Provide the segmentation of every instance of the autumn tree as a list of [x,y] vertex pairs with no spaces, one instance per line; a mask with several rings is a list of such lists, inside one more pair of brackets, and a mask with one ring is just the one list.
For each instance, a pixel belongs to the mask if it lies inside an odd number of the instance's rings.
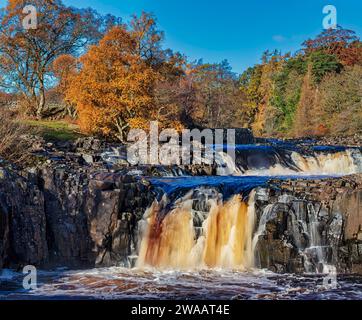
[[319,118],[319,122],[324,124],[331,133],[340,135],[347,134],[362,133],[362,66],[356,64],[355,66],[346,68],[344,71],[339,74],[331,74],[327,76],[321,84],[320,88],[321,96],[321,101],[320,106],[321,114]]
[[[356,132],[361,128],[358,124],[361,118],[358,109],[360,102],[359,96],[356,92],[360,83],[358,77],[359,68],[362,64],[362,44],[355,32],[338,27],[337,29],[325,30],[314,39],[309,39],[303,43],[303,49],[293,54],[282,55],[277,51],[265,51],[262,57],[262,63],[250,68],[240,76],[240,88],[246,100],[243,105],[243,115],[250,119],[246,124],[252,128],[256,135],[269,136],[290,136],[323,135],[333,131],[333,126],[343,128],[344,132]],[[350,120],[352,130],[347,130],[347,117],[354,120]],[[350,72],[352,67],[355,72]]]
[[[34,0],[30,2],[23,0],[9,0],[7,5],[1,14],[0,21],[0,71],[1,75],[0,85],[8,90],[20,93],[25,101],[28,112],[40,118],[43,115],[46,103],[46,88],[52,84],[51,71],[51,66],[54,60],[61,55],[75,53],[83,51],[87,44],[98,39],[101,31],[104,27],[104,23],[90,10],[82,10],[66,7],[61,0]],[[23,28],[22,22],[24,18],[23,9],[27,4],[31,4],[37,9],[37,28],[27,30]],[[108,16],[104,21],[107,24],[115,22]]]
[[254,67],[250,67],[241,75],[239,80],[240,82],[240,89],[245,98],[243,105],[244,108],[243,113],[244,118],[246,119],[245,122],[248,127],[251,127],[252,123],[253,123],[258,112],[258,109],[262,101],[263,97],[259,89],[261,84],[262,70],[263,69],[262,65],[255,65]]
[[[164,37],[164,33],[157,28],[157,19],[153,14],[142,12],[140,16],[133,15],[129,25],[129,31],[136,44],[135,52],[157,75],[155,81],[153,93],[157,110],[157,119],[167,123],[171,126],[179,127],[179,120],[184,109],[179,97],[181,93],[180,87],[186,68],[186,57],[178,52],[174,52],[170,49],[163,49],[162,44]],[[172,118],[176,121],[171,121]]]
[[271,53],[267,52],[263,54],[261,69],[259,70],[260,74],[260,83],[257,90],[258,100],[258,106],[254,117],[254,121],[251,126],[254,132],[259,135],[270,135],[274,133],[277,126],[278,118],[280,117],[281,113],[272,102],[275,86],[274,82],[276,75],[280,72],[283,67],[284,61],[284,57],[278,51],[274,51]]
[[329,29],[325,30],[314,39],[310,39],[306,41],[302,44],[304,52],[308,55],[312,53],[317,51],[321,51],[325,53],[330,55],[334,55],[343,65],[351,66],[358,63],[362,63],[362,48],[361,43],[359,38],[354,31],[342,28],[343,27],[339,26],[335,29]]
[[[77,72],[77,61],[76,57],[68,54],[64,54],[55,59],[51,67],[52,73],[57,78],[57,83],[53,90],[54,90],[56,94],[60,96],[62,100],[65,107],[62,106],[61,109],[65,109],[65,114],[73,118],[77,117],[76,116],[76,109],[72,103],[66,98],[66,94],[70,89],[71,84],[72,86],[72,80]],[[60,112],[63,110],[59,110]]]
[[194,122],[197,126],[213,128],[235,125],[241,125],[236,120],[236,113],[240,110],[242,103],[241,104],[242,95],[239,89],[239,85],[237,77],[232,71],[228,62],[225,60],[220,63],[214,64],[205,64],[200,61],[189,71],[189,79],[192,79],[192,83],[187,84],[189,89],[193,89],[194,98],[191,116]]
[[173,97],[174,86],[183,74],[184,57],[169,50],[162,50],[161,43],[163,38],[162,32],[158,31],[155,18],[151,14],[143,13],[140,17],[134,16],[129,25],[115,27],[108,32],[98,45],[90,47],[89,51],[80,59],[80,71],[74,76],[68,90],[67,99],[76,105],[78,112],[81,127],[84,131],[107,136],[124,141],[130,128],[148,128],[150,119],[159,121],[164,125],[171,125],[176,128],[180,128],[179,116],[180,112],[180,106]]
[[2,107],[6,107],[12,102],[14,98],[13,95],[10,94],[5,92],[0,91],[0,108]]
[[81,71],[74,77],[67,96],[77,107],[81,129],[86,132],[116,137],[121,141],[125,141],[125,135],[130,126],[139,125],[145,117],[152,117],[154,101],[152,95],[156,74],[139,56],[136,52],[137,42],[124,27],[113,27],[106,35],[97,46],[92,46],[89,50],[80,60],[82,67]]

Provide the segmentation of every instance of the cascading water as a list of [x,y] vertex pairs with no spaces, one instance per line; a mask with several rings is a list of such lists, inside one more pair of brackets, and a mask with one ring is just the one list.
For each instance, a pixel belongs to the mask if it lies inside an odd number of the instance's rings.
[[[146,171],[153,176],[144,180],[157,199],[146,211],[137,228],[133,229],[128,239],[132,242],[124,255],[129,255],[129,266],[122,260],[119,267],[48,273],[38,273],[41,285],[35,293],[41,297],[64,296],[139,299],[181,299],[211,299],[283,299],[287,298],[304,299],[362,297],[358,284],[359,278],[348,277],[344,281],[339,275],[337,284],[331,291],[324,281],[336,277],[336,270],[341,268],[341,239],[347,211],[340,202],[321,199],[308,191],[333,187],[329,185],[331,178],[322,183],[321,176],[334,176],[362,172],[362,155],[360,149],[316,150],[312,152],[291,151],[271,147],[247,146],[237,152],[236,163],[224,153],[217,157],[217,176],[191,176],[185,167],[156,167],[157,176],[141,167],[133,170],[127,170],[125,174],[145,176]],[[15,276],[1,273],[0,280],[11,290],[16,286],[10,281]],[[336,189],[346,181],[348,185],[353,183],[346,178]]]
[[[264,203],[268,200],[267,189],[251,187],[251,191],[247,202],[241,197],[242,191],[224,201],[223,196],[217,189],[202,187],[192,188],[184,196],[173,202],[165,195],[159,202],[155,201],[144,215],[143,220],[139,222],[140,237],[137,264],[137,268],[152,267],[163,269],[173,269],[177,270],[213,268],[232,269],[242,270],[262,267],[259,251],[259,242],[267,233],[267,224],[280,219],[285,219],[287,227],[286,235],[289,240],[287,245],[296,248],[296,256],[300,258],[304,265],[303,272],[312,273],[329,273],[334,267],[336,251],[342,228],[342,217],[337,211],[331,216],[310,202],[300,199],[288,194],[282,194],[274,202],[265,204],[259,217],[256,216],[256,197]],[[243,190],[250,188],[249,184],[243,184]],[[235,184],[238,180],[246,178],[233,178]],[[279,217],[281,212],[284,218]]]
[[252,241],[251,241],[254,228],[255,215],[254,206],[254,193],[249,194],[249,203],[244,202],[240,195],[233,196],[230,200],[224,202],[219,198],[203,199],[203,205],[195,210],[191,192],[175,204],[171,210],[164,215],[161,209],[162,205],[156,202],[145,213],[143,224],[146,220],[146,228],[142,227],[143,231],[137,266],[142,267],[148,266],[162,268],[174,268],[178,269],[193,268],[223,268],[240,269],[251,267],[253,263]]
[[[274,205],[272,204],[268,204],[265,208],[259,222],[259,225],[256,232],[253,237],[252,242],[252,248],[253,256],[256,257],[255,253],[256,249],[259,239],[260,235],[261,237],[265,231],[267,222],[273,218],[274,216]],[[255,257],[254,260],[253,266],[259,266],[260,264],[259,258],[256,262]]]
[[317,149],[307,154],[297,151],[279,148],[252,146],[248,147],[244,146],[240,149],[236,149],[236,163],[233,162],[227,154],[223,153],[217,155],[216,160],[218,167],[217,171],[219,175],[252,176],[256,175],[263,176],[290,175],[345,175],[358,173],[362,173],[362,153],[360,149],[344,149],[342,150],[330,148],[326,150],[322,149]]
[[[276,146],[262,145],[235,145],[235,160],[227,152],[216,151],[214,157],[216,168],[215,174],[219,176],[254,176],[301,175],[345,175],[358,173],[362,173],[362,154],[361,149],[357,148],[331,147],[312,147],[310,146],[306,149],[281,144]],[[161,176],[183,176],[194,175],[182,166],[158,166],[158,174]],[[125,150],[115,150],[103,153],[101,156],[105,162],[111,165],[116,165],[121,161],[122,164],[126,159]],[[212,153],[213,146],[208,146],[207,151]],[[197,163],[201,163],[201,159],[197,158]]]
[[292,157],[294,161],[301,170],[302,172],[311,174],[342,175],[352,174],[362,172],[362,167],[360,163],[354,159],[361,155],[360,150],[347,149],[347,150],[335,153],[320,154],[310,157],[304,157],[297,153],[293,153]]
[[[216,175],[221,176],[223,180],[218,180],[216,176],[196,177],[189,178],[190,172],[182,166],[176,168],[160,167],[157,172],[163,177],[179,177],[172,190],[165,190],[163,199],[154,202],[144,215],[143,220],[139,222],[139,235],[138,248],[132,257],[138,267],[154,267],[164,269],[221,268],[231,268],[240,269],[260,266],[261,262],[258,252],[258,243],[267,232],[267,223],[276,218],[279,209],[284,210],[289,206],[293,208],[288,214],[288,245],[294,246],[302,257],[305,272],[327,272],[333,263],[333,237],[341,232],[340,219],[336,217],[335,230],[325,229],[325,218],[310,204],[286,194],[279,197],[277,203],[266,203],[256,225],[255,202],[254,204],[255,189],[273,176],[281,177],[300,176],[304,178],[315,176],[340,176],[362,172],[362,149],[337,147],[309,147],[305,149],[286,145],[244,145],[236,147],[234,160],[225,152],[215,153]],[[242,198],[244,192],[250,194],[248,203]],[[227,181],[233,177],[241,177],[236,183]],[[182,188],[188,192],[183,195],[177,194]]]
[[[333,228],[329,227],[328,233],[320,230],[324,228],[324,225],[322,213],[317,212],[315,207],[310,203],[307,204],[308,223],[306,227],[307,234],[309,235],[309,245],[302,251],[305,256],[305,271],[313,273],[328,273],[334,269],[334,265],[331,265],[334,259],[335,252],[333,242],[335,235],[340,235],[342,227],[342,218],[340,214],[335,214]],[[332,237],[332,241],[328,241],[327,236]]]
[[297,249],[299,255],[302,259],[304,266],[304,272],[311,273],[319,273],[328,274],[334,270],[338,244],[341,235],[343,219],[341,214],[337,212],[333,212],[332,216],[322,210],[321,207],[316,208],[314,203],[303,200],[300,200],[293,196],[287,194],[283,194],[278,198],[277,202],[267,204],[264,208],[261,216],[259,220],[259,225],[253,239],[253,251],[256,257],[255,266],[259,268],[261,264],[258,249],[258,244],[261,238],[266,234],[267,224],[278,218],[277,213],[282,211],[286,218],[287,228],[285,232],[289,237],[290,244]]

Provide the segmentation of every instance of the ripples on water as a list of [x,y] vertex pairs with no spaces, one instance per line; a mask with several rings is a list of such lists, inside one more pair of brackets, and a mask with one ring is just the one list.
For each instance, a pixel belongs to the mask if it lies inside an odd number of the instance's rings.
[[0,278],[0,299],[152,299],[219,299],[223,300],[238,299],[261,299],[265,300],[284,299],[308,300],[325,299],[362,299],[362,276],[338,276],[338,289],[329,289],[323,286],[323,277],[315,275],[279,275],[262,270],[246,272],[213,270],[202,270],[189,272],[171,271],[140,270],[120,268],[106,268],[83,271],[38,272],[38,289],[34,291],[24,291],[21,286],[22,278],[20,274],[4,273]]

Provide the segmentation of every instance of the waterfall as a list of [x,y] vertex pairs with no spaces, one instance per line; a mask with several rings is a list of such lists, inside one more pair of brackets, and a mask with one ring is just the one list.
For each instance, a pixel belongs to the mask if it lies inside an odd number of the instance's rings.
[[[309,146],[305,149],[283,145],[274,146],[262,145],[235,145],[235,159],[225,152],[217,150],[213,151],[214,146],[208,146],[204,151],[204,153],[214,154],[214,163],[208,165],[216,165],[216,175],[221,176],[276,176],[281,175],[285,176],[290,175],[345,175],[358,173],[362,173],[362,150],[358,148],[330,147],[321,147]],[[166,177],[195,175],[194,173],[184,169],[183,164],[175,166],[157,166],[158,175]],[[114,149],[100,154],[103,161],[110,165],[123,165],[126,161],[126,156],[123,150]],[[200,158],[198,154],[192,154],[193,160],[198,164],[202,163],[202,157]],[[188,148],[183,148],[181,153],[190,152]],[[138,170],[138,174],[142,175],[142,171]]]
[[236,167],[234,159],[224,152],[216,152],[215,155],[215,162],[217,166],[217,175],[220,176],[227,176],[231,175],[238,176],[242,175],[242,171],[238,168]]
[[347,149],[347,150],[341,152],[333,153],[323,153],[312,156],[304,157],[297,153],[293,153],[292,157],[294,161],[301,170],[303,172],[311,174],[331,174],[344,175],[357,173],[362,172],[362,167],[355,159],[362,153],[358,150]]
[[[253,237],[252,242],[252,251],[255,256],[256,249],[259,239],[264,233],[266,229],[266,225],[268,221],[275,217],[274,212],[274,207],[276,207],[272,204],[268,204],[264,209],[261,217],[259,223],[259,225],[256,232]],[[255,262],[255,260],[253,264],[254,266],[259,265],[259,261]]]
[[225,154],[218,154],[216,158],[217,170],[218,175],[251,176],[266,176],[289,175],[345,175],[358,173],[362,173],[362,154],[360,149],[354,148],[342,150],[333,150],[311,151],[307,154],[300,152],[279,148],[280,149],[267,148],[260,146],[250,146],[250,149],[244,148],[236,153],[236,164]]
[[252,250],[255,254],[256,260],[254,265],[257,267],[261,266],[258,244],[261,236],[267,234],[267,223],[277,219],[277,212],[282,212],[287,221],[287,228],[285,232],[290,235],[289,242],[292,243],[297,255],[302,258],[304,266],[304,271],[308,273],[321,273],[326,274],[336,269],[334,264],[337,259],[337,253],[338,243],[342,230],[343,219],[340,213],[334,212],[330,215],[320,207],[316,208],[314,203],[303,200],[299,200],[293,196],[287,194],[283,194],[278,198],[277,202],[267,204],[263,209],[256,232],[252,241]]
[[251,192],[247,204],[239,194],[234,196],[226,202],[220,199],[207,197],[203,207],[206,211],[194,210],[192,192],[176,202],[170,210],[164,214],[161,203],[155,202],[146,212],[142,224],[141,241],[137,263],[137,267],[154,267],[163,269],[216,268],[244,269],[252,266],[254,253],[252,251],[252,237],[254,229],[255,214],[254,203],[254,192]]
[[[307,229],[309,237],[309,245],[302,251],[305,258],[305,271],[313,273],[327,273],[336,268],[331,263],[334,259],[336,254],[335,249],[334,238],[338,239],[338,235],[341,233],[342,225],[342,216],[338,214],[335,214],[333,222],[328,229],[328,234],[322,231],[321,230],[324,226],[323,219],[316,210],[312,203],[307,203],[307,211],[309,223],[307,225]],[[328,235],[333,239],[326,239]]]

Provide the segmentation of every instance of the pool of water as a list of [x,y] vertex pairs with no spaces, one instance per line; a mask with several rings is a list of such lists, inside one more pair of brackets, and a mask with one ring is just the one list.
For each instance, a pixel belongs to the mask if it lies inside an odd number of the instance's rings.
[[88,300],[97,299],[149,299],[154,300],[177,299],[196,299],[207,300],[218,299],[229,300],[233,299],[248,300],[362,300],[362,276],[348,275],[337,276],[337,284],[331,285],[324,281],[325,277],[321,275],[295,275],[291,274],[283,275],[261,270],[253,270],[244,272],[232,270],[216,270],[166,271],[129,269],[116,267],[110,268],[76,271],[58,270],[54,271],[38,272],[38,279],[37,290],[27,291],[22,288],[22,274],[6,271],[0,278],[0,299],[4,300],[31,299],[60,299],[73,300],[84,299]]

